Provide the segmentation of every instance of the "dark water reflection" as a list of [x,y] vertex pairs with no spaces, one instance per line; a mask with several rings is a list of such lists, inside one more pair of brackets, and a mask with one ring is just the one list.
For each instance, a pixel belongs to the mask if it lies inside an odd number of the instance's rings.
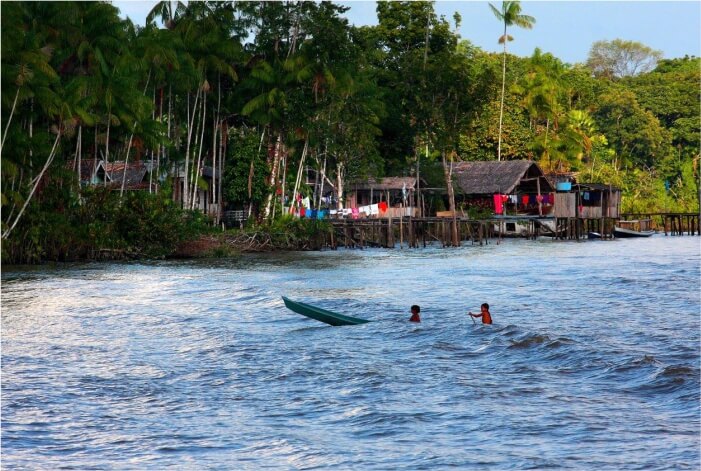
[[[82,264],[34,269],[4,269],[2,277],[2,455],[4,468],[49,469],[68,468],[213,468],[468,469],[699,469],[699,401],[700,267],[699,238],[657,236],[650,239],[578,243],[507,241],[500,245],[394,251],[373,250],[251,256],[239,259],[135,264]],[[376,322],[334,329],[285,310],[281,294]],[[494,326],[474,325],[465,312],[486,301],[492,305]],[[421,304],[423,324],[407,324],[409,305]]]

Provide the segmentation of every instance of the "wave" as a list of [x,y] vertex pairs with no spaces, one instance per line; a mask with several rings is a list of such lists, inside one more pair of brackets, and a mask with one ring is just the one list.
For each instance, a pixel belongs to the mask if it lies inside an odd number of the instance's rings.
[[523,338],[516,340],[510,340],[511,344],[509,348],[529,348],[536,345],[540,345],[552,342],[552,339],[548,335],[544,334],[529,334]]

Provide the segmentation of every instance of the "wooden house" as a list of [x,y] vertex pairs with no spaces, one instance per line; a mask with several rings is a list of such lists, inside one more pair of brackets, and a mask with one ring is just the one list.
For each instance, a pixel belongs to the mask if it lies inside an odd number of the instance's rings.
[[[553,194],[554,190],[553,186],[536,163],[531,161],[520,160],[518,161],[490,161],[460,162],[453,164],[453,179],[456,189],[456,202],[461,202],[467,206],[478,206],[494,210],[498,214],[520,214],[545,215],[551,212],[554,204]],[[502,199],[501,209],[497,203],[495,195],[500,195]]]
[[[196,191],[190,184],[188,199],[191,202],[194,193],[194,208],[199,210],[206,214],[212,215],[216,215],[219,210],[219,205],[212,202],[217,200],[213,194],[213,181],[214,171],[211,166],[202,166],[197,181],[197,186]],[[174,200],[182,204],[184,200],[183,196],[184,188],[184,167],[180,167],[177,176],[173,178],[173,193]]]
[[[80,162],[80,182],[82,186],[105,184],[105,179],[109,183],[110,179],[105,170],[104,161],[99,159],[82,159]],[[71,162],[70,168],[75,172],[75,162]]]
[[613,186],[604,184],[582,183],[573,183],[570,190],[558,191],[555,195],[555,205],[554,216],[561,218],[581,218],[588,219],[611,218],[620,218],[621,190]]
[[[368,216],[381,218],[407,216],[419,216],[420,212],[416,205],[417,177],[387,177],[380,179],[371,178],[365,181],[349,184],[347,189],[344,208],[356,208]],[[375,212],[375,205],[386,209],[380,212]],[[363,210],[369,207],[369,212]]]

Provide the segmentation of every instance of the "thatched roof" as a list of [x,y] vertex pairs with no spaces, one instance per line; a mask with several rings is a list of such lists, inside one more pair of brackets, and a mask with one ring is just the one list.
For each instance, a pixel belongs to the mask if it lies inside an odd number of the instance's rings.
[[492,161],[460,162],[454,164],[454,180],[462,193],[469,195],[485,195],[498,193],[511,194],[518,186],[520,191],[534,192],[537,186],[536,179],[539,179],[541,193],[552,192],[553,188],[537,164],[531,161],[520,160],[518,161]]
[[372,190],[378,191],[391,190],[401,190],[405,187],[407,191],[414,191],[416,184],[416,177],[387,177],[379,180],[371,178],[364,182],[360,182],[350,185],[352,190]]

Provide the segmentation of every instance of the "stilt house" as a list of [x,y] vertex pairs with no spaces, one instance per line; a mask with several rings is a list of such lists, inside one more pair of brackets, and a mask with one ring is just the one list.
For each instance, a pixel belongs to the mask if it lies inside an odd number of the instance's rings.
[[[453,179],[456,189],[456,200],[468,206],[478,206],[494,210],[496,214],[504,214],[505,211],[511,214],[523,214],[546,215],[550,213],[554,205],[554,188],[537,164],[531,161],[519,160],[521,161],[489,161],[461,162],[453,164]],[[497,198],[501,200],[500,205]]]
[[[371,178],[366,181],[350,184],[346,193],[345,208],[357,208],[360,212],[373,217],[419,216],[419,211],[416,206],[417,177],[387,177],[380,179]],[[385,210],[380,211],[377,207]]]

